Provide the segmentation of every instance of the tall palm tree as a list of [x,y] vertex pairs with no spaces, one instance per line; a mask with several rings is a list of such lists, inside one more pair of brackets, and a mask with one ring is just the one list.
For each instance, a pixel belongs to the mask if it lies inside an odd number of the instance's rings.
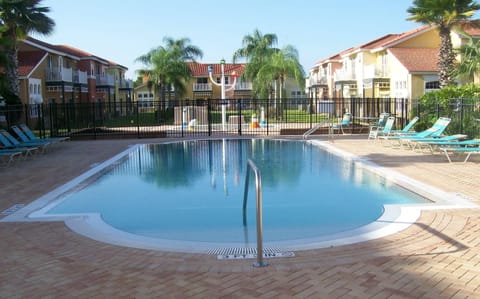
[[15,96],[17,101],[19,101],[18,65],[18,41],[23,39],[32,33],[37,33],[45,35],[51,34],[56,23],[46,15],[51,9],[47,7],[40,6],[41,0],[0,0],[0,11],[2,11],[0,18],[0,24],[4,25],[6,29],[4,36],[9,42],[4,47],[8,62],[6,65],[7,85],[9,92]]
[[439,81],[441,88],[453,83],[453,74],[455,58],[450,34],[452,29],[456,26],[461,25],[463,21],[470,19],[480,7],[475,0],[414,0],[412,6],[407,9],[410,16],[407,20],[415,21],[424,24],[430,24],[438,27],[440,37],[439,64]]
[[272,54],[279,51],[279,49],[275,48],[277,41],[277,36],[274,34],[267,34],[263,35],[257,28],[253,33],[253,34],[244,36],[242,43],[243,47],[234,52],[233,59],[232,58],[234,64],[238,59],[244,58],[246,60],[247,64],[245,71],[245,77],[253,82],[262,66],[269,58]]
[[469,39],[468,43],[461,46],[456,52],[462,57],[456,69],[456,75],[460,78],[473,79],[475,74],[480,74],[480,40],[475,40],[471,37],[468,37]]
[[[290,45],[288,45],[270,56],[261,67],[256,78],[255,83],[262,88],[269,85],[273,81],[275,88],[279,83],[278,93],[278,98],[282,99],[283,96],[282,92],[285,87],[285,82],[287,78],[291,78],[303,89],[305,82],[305,73],[299,61],[299,57],[297,49]],[[277,97],[276,93],[274,97]]]
[[199,48],[190,44],[190,40],[186,38],[175,40],[167,37],[163,39],[167,46],[160,46],[137,58],[136,61],[142,62],[147,67],[138,71],[139,75],[149,77],[149,86],[157,86],[161,99],[165,101],[165,91],[173,86],[177,95],[180,96],[184,94],[186,90],[185,84],[190,80],[191,75],[187,62],[194,61],[198,57],[202,57],[203,53]]

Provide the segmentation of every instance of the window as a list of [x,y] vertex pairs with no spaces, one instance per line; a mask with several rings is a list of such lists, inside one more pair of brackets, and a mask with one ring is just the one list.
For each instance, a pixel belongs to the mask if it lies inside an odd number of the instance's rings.
[[426,92],[435,90],[439,90],[440,88],[439,81],[427,81],[429,82],[425,82],[425,90]]
[[207,84],[208,82],[208,78],[206,77],[200,77],[202,78],[197,78],[197,83],[200,84]]

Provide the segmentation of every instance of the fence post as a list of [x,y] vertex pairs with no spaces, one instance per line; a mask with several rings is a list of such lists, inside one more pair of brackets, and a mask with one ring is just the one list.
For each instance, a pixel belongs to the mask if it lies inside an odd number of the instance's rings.
[[241,135],[242,135],[242,121],[241,116],[242,118],[242,113],[241,100],[239,99],[237,99],[237,103],[238,107],[237,110],[238,119],[237,117],[238,123],[238,134]]
[[139,115],[139,109],[138,104],[139,106],[139,101],[136,101],[135,104],[135,113],[137,129],[137,138],[140,138],[140,132]]
[[464,98],[461,98],[460,101],[460,134],[463,134],[463,126],[464,110]]
[[207,122],[208,132],[208,136],[211,136],[212,132],[211,114],[211,100],[209,97],[207,100]]

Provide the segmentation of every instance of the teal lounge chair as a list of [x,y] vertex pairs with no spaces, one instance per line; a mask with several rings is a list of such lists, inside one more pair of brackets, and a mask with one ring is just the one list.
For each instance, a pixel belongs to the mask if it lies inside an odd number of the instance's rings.
[[346,134],[344,130],[345,127],[348,127],[352,125],[352,114],[350,113],[345,113],[342,118],[341,122],[337,124],[332,124],[329,128],[329,136],[333,136],[336,130],[337,131],[341,131],[344,135]]
[[[453,154],[466,153],[467,155],[463,162],[464,163],[466,163],[469,159],[472,154],[479,154],[480,152],[480,139],[475,139],[471,140],[467,140],[461,144],[472,145],[477,145],[474,147],[454,145],[448,146],[442,145],[440,148],[446,156],[449,162],[452,163],[452,161],[450,155]],[[462,142],[457,142],[460,143]]]
[[21,124],[17,126],[12,126],[11,128],[23,142],[36,141],[44,141],[53,142],[51,143],[66,141],[70,139],[70,137],[61,137],[39,138],[32,132],[28,126],[24,124]]
[[413,127],[419,119],[418,115],[417,117],[416,115],[403,129],[399,130],[391,130],[391,134],[403,135],[408,134],[414,134],[417,132],[412,131]]
[[389,136],[395,122],[395,117],[388,117],[383,127],[379,126],[371,126],[369,134],[368,139],[374,139],[374,141],[380,138],[385,138],[383,137]]
[[13,161],[14,163],[15,158],[22,155],[22,151],[17,150],[13,149],[0,149],[0,157],[5,158],[8,160],[5,162],[5,166],[9,166]]
[[8,149],[15,149],[23,151],[25,151],[27,156],[35,152],[41,148],[43,153],[45,151],[45,147],[50,144],[46,142],[32,142],[24,143],[26,142],[21,142],[16,139],[9,133],[5,130],[1,129],[3,130],[0,130],[0,142],[3,146],[4,147]]
[[461,134],[456,134],[452,135],[448,135],[439,137],[431,137],[421,138],[409,139],[409,144],[413,151],[414,150],[418,148],[421,149],[426,147],[429,148],[432,153],[433,153],[435,148],[437,144],[441,144],[445,142],[447,142],[458,143],[459,141],[467,138],[467,135]]
[[423,139],[429,137],[429,138],[433,137],[441,137],[443,133],[451,121],[451,119],[444,117],[440,117],[431,127],[423,131],[414,134],[402,135],[395,135],[388,138],[390,140],[397,140],[400,145],[408,144],[409,141],[417,139]]

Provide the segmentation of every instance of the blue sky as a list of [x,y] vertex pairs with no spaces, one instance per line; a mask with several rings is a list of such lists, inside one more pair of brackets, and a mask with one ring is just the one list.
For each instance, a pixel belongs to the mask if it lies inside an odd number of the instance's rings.
[[183,0],[160,1],[156,0],[45,0],[40,4],[51,8],[49,15],[56,22],[55,31],[49,36],[34,35],[34,37],[52,44],[67,44],[128,67],[127,78],[136,79],[136,71],[143,66],[133,61],[139,56],[158,46],[163,45],[163,38],[167,36],[177,39],[185,37],[189,38],[192,44],[200,48],[204,54],[200,62],[211,63],[219,62],[223,57],[229,63],[234,52],[241,47],[243,37],[257,29],[264,33],[275,33],[278,38],[278,47],[293,45],[299,52],[300,61],[307,73],[316,61],[330,56],[350,47],[359,45],[389,33],[401,33],[417,27],[421,25],[407,20],[408,15],[406,10],[412,4],[412,0],[355,0],[333,1],[309,0],[245,0],[241,1]]

